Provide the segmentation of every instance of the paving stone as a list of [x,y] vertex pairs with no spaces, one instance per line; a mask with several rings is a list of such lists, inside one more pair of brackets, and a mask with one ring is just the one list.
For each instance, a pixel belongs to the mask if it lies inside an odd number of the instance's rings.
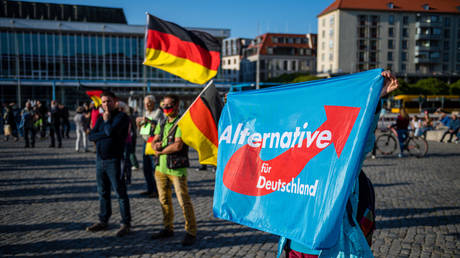
[[[185,248],[180,245],[184,233],[184,219],[177,200],[173,194],[173,202],[175,214],[175,236],[167,240],[154,241],[149,239],[151,234],[162,228],[162,213],[158,200],[140,197],[139,193],[145,190],[145,184],[141,170],[133,172],[132,184],[128,186],[133,218],[133,229],[130,235],[119,239],[114,236],[120,221],[118,203],[112,193],[112,205],[113,213],[108,231],[93,233],[86,232],[84,228],[97,221],[98,205],[95,177],[95,153],[76,153],[73,149],[75,137],[65,140],[61,149],[47,148],[48,142],[38,141],[35,149],[24,149],[21,142],[0,142],[0,256],[22,256],[103,257],[107,256],[142,257],[276,257],[278,237],[270,234],[212,217],[212,205],[215,175],[211,170],[197,172],[193,169],[198,166],[197,153],[191,150],[190,154],[192,166],[189,170],[189,189],[198,223],[198,241],[194,246]],[[409,157],[402,158],[379,156],[373,160],[365,160],[363,169],[374,184],[376,196],[377,229],[374,234],[372,249],[376,257],[460,257],[460,178],[457,173],[460,162],[460,145],[431,142],[428,156],[420,159]],[[138,145],[137,152],[140,163],[142,147]]]

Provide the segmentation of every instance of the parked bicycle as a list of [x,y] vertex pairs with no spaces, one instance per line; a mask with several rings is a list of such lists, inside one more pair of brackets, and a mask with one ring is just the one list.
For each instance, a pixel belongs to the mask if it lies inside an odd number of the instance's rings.
[[[376,138],[375,145],[376,149],[380,154],[387,155],[391,155],[395,152],[398,147],[397,132],[392,127],[388,129],[382,130],[383,133]],[[404,143],[405,149],[409,154],[409,155],[417,157],[423,157],[427,154],[428,150],[428,142],[424,139],[422,137],[414,136],[414,130],[409,130],[408,137],[407,136]]]

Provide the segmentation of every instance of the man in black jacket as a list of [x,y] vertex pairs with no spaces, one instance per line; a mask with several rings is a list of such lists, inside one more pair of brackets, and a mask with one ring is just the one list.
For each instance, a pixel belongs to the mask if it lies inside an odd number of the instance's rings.
[[61,121],[61,114],[58,108],[58,103],[54,100],[51,101],[51,106],[49,114],[49,119],[50,139],[50,146],[48,147],[55,147],[55,135],[58,143],[58,147],[61,148],[62,146],[62,141],[60,129]]
[[87,231],[94,232],[104,230],[108,228],[108,222],[111,215],[111,187],[113,188],[118,199],[122,219],[120,228],[115,235],[120,237],[129,233],[131,221],[130,207],[127,193],[126,184],[121,169],[121,161],[124,149],[125,140],[128,133],[129,119],[125,113],[119,111],[115,108],[116,96],[111,92],[102,92],[101,97],[102,107],[104,110],[103,116],[99,117],[94,127],[89,134],[89,140],[96,142],[97,157],[96,164],[96,170],[97,188],[99,196],[100,205],[99,222],[92,225],[86,228]]

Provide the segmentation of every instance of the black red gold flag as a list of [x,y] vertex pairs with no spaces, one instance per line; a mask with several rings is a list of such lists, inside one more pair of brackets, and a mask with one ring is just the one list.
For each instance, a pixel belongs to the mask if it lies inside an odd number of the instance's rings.
[[173,74],[193,83],[201,84],[205,83],[216,75],[220,64],[220,53],[221,47],[218,40],[208,33],[200,31],[185,29],[176,24],[162,20],[147,13],[147,23],[145,45],[145,58],[143,64],[163,70]]

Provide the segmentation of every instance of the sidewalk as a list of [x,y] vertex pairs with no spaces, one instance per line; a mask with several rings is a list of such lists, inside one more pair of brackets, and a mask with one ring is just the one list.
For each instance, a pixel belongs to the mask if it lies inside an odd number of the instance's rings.
[[[117,201],[113,201],[113,212],[109,230],[101,233],[84,232],[84,228],[97,220],[98,198],[96,193],[94,153],[76,153],[73,148],[74,138],[63,142],[64,149],[47,148],[48,142],[38,140],[36,149],[23,149],[23,142],[0,142],[0,256],[97,256],[172,257],[275,257],[278,237],[273,235],[215,218],[212,213],[214,175],[211,170],[198,172],[193,169],[198,166],[196,152],[191,151],[192,167],[189,171],[189,189],[197,218],[198,230],[198,242],[190,247],[182,247],[180,243],[185,233],[183,215],[175,197],[173,201],[175,213],[175,236],[171,239],[154,241],[149,238],[151,234],[162,228],[162,213],[157,199],[145,199],[138,194],[145,189],[142,171],[133,171],[133,182],[129,187],[133,221],[132,234],[122,238],[114,237],[120,218]],[[410,256],[417,257],[447,257],[460,256],[460,179],[459,175],[460,145],[430,142],[430,150],[427,158],[420,159],[412,158],[378,157],[374,160],[366,160],[363,168],[374,183],[377,197],[377,230],[374,235],[373,250],[376,257]],[[138,145],[138,159],[142,149]]]

